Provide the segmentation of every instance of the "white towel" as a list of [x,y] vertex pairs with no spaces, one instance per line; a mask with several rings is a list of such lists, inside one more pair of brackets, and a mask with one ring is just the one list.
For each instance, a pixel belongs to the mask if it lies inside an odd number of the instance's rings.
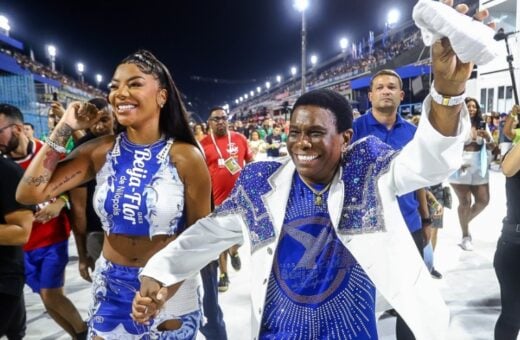
[[482,23],[458,12],[453,8],[437,1],[427,0],[419,0],[413,10],[413,18],[416,24],[421,30],[422,37],[426,46],[430,46],[436,41],[443,37],[447,37],[459,59],[463,62],[473,62],[478,65],[483,65],[491,61],[495,58],[500,47],[494,39],[494,30]]

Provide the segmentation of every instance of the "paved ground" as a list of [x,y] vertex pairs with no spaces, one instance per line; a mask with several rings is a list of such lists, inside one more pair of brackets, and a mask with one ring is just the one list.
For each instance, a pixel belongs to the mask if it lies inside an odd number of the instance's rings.
[[[458,244],[460,240],[460,231],[455,210],[446,210],[445,227],[439,234],[439,243],[436,253],[436,268],[443,273],[444,279],[436,281],[451,311],[451,323],[448,340],[470,339],[479,340],[488,340],[493,338],[493,329],[500,307],[498,285],[492,264],[493,255],[500,230],[500,222],[505,214],[504,176],[500,173],[491,172],[491,203],[486,209],[471,225],[475,248],[473,252],[462,251]],[[247,338],[246,331],[249,321],[248,287],[251,268],[247,264],[247,249],[243,248],[240,251],[244,265],[239,273],[230,270],[231,285],[229,291],[220,295],[230,340],[241,340]],[[68,339],[67,335],[56,325],[44,311],[39,297],[26,288],[25,294],[28,313],[28,330],[27,339]],[[86,317],[90,295],[88,283],[82,280],[77,272],[77,258],[74,244],[71,242],[70,250],[71,260],[67,268],[66,293],[77,306],[82,315]],[[379,327],[380,339],[395,339],[394,332],[395,318],[384,315],[380,318]],[[454,195],[454,206],[458,205]]]

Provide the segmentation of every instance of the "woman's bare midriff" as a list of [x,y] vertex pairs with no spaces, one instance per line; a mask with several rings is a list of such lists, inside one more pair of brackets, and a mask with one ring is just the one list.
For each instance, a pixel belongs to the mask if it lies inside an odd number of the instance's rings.
[[474,152],[476,151],[480,151],[482,147],[482,144],[479,144],[475,142],[471,142],[471,143],[464,146],[464,151],[470,151]]
[[103,246],[103,255],[107,260],[116,264],[133,267],[142,267],[146,264],[150,257],[166,246],[169,243],[174,240],[176,236],[171,236],[163,235],[155,236],[151,239],[145,236],[134,236],[122,234],[114,234],[106,235],[105,233],[105,240]]

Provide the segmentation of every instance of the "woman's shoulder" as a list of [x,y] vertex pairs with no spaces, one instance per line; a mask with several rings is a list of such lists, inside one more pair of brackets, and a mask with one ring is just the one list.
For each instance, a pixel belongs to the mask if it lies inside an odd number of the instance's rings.
[[170,157],[174,163],[184,162],[191,161],[195,162],[200,161],[204,162],[204,157],[202,153],[201,149],[194,145],[183,141],[178,141],[174,141],[170,150]]

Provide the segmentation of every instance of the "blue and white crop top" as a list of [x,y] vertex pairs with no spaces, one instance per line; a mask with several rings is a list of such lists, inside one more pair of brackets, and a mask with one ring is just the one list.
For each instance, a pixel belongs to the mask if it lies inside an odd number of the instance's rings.
[[125,132],[117,136],[113,149],[107,154],[105,163],[96,178],[97,184],[93,199],[93,205],[101,221],[103,228],[107,234],[111,233],[138,236],[172,235],[181,232],[185,228],[184,207],[184,187],[177,170],[171,162],[169,154],[173,139],[166,140],[163,138],[150,145],[138,145],[129,141]]

